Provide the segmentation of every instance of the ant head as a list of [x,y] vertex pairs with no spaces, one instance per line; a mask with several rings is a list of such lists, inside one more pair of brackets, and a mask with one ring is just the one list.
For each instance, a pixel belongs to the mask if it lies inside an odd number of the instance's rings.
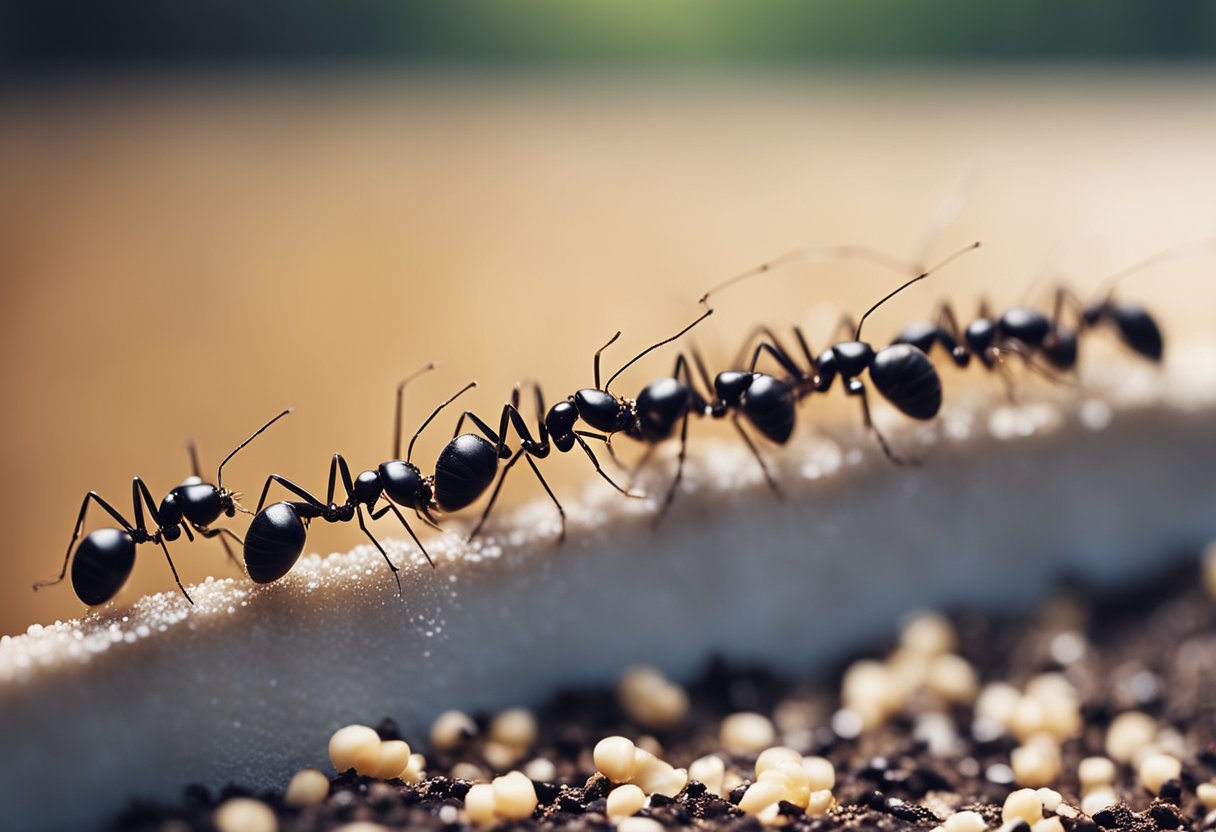
[[230,517],[235,515],[235,495],[231,492],[219,489],[215,486],[204,483],[181,485],[171,493],[176,496],[179,509],[179,513],[196,526],[207,526],[214,522],[223,514]]
[[602,390],[586,388],[578,391],[571,399],[579,417],[594,429],[609,434],[628,430],[633,420],[633,409],[629,400],[611,394]]
[[[430,502],[431,488],[417,467],[411,463],[399,460],[394,460],[380,465],[377,472],[366,472],[376,477],[378,489],[382,488],[388,499],[400,506],[417,509],[426,507]],[[366,473],[356,483],[356,493],[363,502],[360,486]]]

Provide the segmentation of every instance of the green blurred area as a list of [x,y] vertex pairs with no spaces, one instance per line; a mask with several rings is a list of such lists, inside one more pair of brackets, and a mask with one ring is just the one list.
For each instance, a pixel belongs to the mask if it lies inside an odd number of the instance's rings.
[[1132,0],[988,2],[981,0],[825,0],[816,3],[805,0],[624,0],[561,3],[554,0],[403,2],[364,0],[324,5],[308,3],[160,2],[155,3],[23,0],[0,7],[0,60],[5,66],[37,70],[96,65],[290,63],[301,64],[345,62],[414,66],[529,67],[681,67],[695,69],[796,66],[819,63],[1022,61],[1107,61],[1206,60],[1216,55],[1216,1],[1184,0],[1157,3]]

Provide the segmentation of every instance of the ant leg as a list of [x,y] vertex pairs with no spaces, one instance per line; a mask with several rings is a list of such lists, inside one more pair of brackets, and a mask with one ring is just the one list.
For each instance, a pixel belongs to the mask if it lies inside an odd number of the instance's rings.
[[192,599],[186,590],[183,585],[163,539],[157,539],[165,555],[176,583],[178,587],[189,603],[194,604]]
[[270,485],[275,482],[315,507],[324,507],[320,500],[304,489],[278,474],[272,474],[266,480],[255,514],[260,513],[264,506]]
[[485,509],[477,524],[467,538],[465,542],[471,542],[477,536],[487,519],[496,501],[507,476],[512,467],[517,463],[520,457],[525,455],[525,451],[521,447],[510,459],[504,467],[501,473]]
[[731,366],[738,368],[743,366],[753,341],[760,336],[766,337],[771,343],[779,343],[779,339],[775,332],[767,325],[756,325],[748,334],[733,359]]
[[[435,569],[435,564],[427,551],[402,514],[391,501],[386,501],[385,506],[376,512],[371,514],[372,519],[379,519],[391,510],[396,516],[417,545],[432,568]],[[436,524],[434,527],[439,528]]]
[[238,568],[241,566],[240,562],[234,555],[229,545],[225,535],[232,538],[239,546],[243,546],[243,539],[227,528],[209,529],[196,527],[196,531],[203,537],[209,539],[218,537],[229,561]]
[[61,570],[56,579],[39,581],[33,584],[33,589],[37,591],[43,587],[57,584],[63,581],[65,577],[72,550],[79,537],[85,521],[90,500],[94,501],[112,516],[123,528],[129,534],[135,530],[128,521],[112,506],[98,494],[94,491],[89,491],[82,502],[75,528],[68,545]]
[[414,508],[416,516],[431,528],[437,530],[442,530],[439,524],[432,519],[417,508]]
[[197,449],[196,441],[192,438],[187,441],[187,448],[191,461],[193,475],[201,480],[202,476]]
[[654,521],[655,527],[659,525],[672,504],[677,490],[682,480],[684,465],[686,457],[688,422],[689,424],[689,414],[686,412],[682,420],[680,447],[678,458],[676,475],[667,493],[663,504]]
[[575,440],[586,454],[592,463],[596,472],[616,490],[628,497],[635,498],[642,498],[646,495],[625,489],[615,482],[602,468],[600,464],[590,448],[579,432],[574,433]]
[[397,585],[399,596],[403,594],[399,575],[399,569],[391,561],[380,543],[366,526],[361,506],[356,506],[356,515],[360,528],[371,541],[383,557],[392,572]]
[[632,488],[638,476],[642,470],[649,462],[657,450],[657,445],[653,444],[649,444],[641,457],[629,472],[629,478],[630,488]]
[[526,460],[559,512],[561,527],[558,543],[564,542],[566,535],[566,515],[564,509],[559,502],[530,455],[525,455]]
[[505,446],[503,439],[485,422],[474,413],[467,410],[463,412],[458,420],[456,430],[453,435],[453,439],[458,435],[463,422],[466,417],[470,419],[474,424],[484,435],[488,439],[499,449],[500,456],[502,456],[502,450]]
[[844,341],[851,341],[855,340],[856,327],[851,315],[845,314],[839,320],[833,333],[833,340],[835,340],[836,334],[844,332]]
[[1017,406],[1018,402],[1015,383],[1010,369],[1004,358],[1004,353],[1014,351],[1003,347],[991,347],[988,352],[991,357],[992,366],[998,373],[1004,386],[1007,399],[1010,405]]
[[891,449],[886,439],[874,424],[871,415],[866,387],[854,378],[857,383],[855,388],[851,385],[849,391],[852,395],[856,395],[860,397],[865,428],[874,435],[888,459],[897,465],[908,466],[918,464],[914,461],[905,459],[895,454]]
[[772,476],[759,450],[752,439],[744,429],[737,414],[732,417],[732,423],[758,463],[766,481],[773,492],[778,496],[782,496],[782,491]]
[[755,373],[757,365],[762,353],[766,353],[773,357],[790,376],[796,379],[803,378],[804,374],[788,355],[782,346],[762,341],[754,350],[749,368],[751,373]]

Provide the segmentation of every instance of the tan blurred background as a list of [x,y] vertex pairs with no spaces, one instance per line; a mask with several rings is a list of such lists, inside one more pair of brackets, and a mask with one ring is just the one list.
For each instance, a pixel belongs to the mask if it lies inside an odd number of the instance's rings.
[[[987,247],[877,315],[868,336],[879,341],[947,296],[969,309],[980,294],[1012,303],[1055,255],[1079,288],[1168,245],[1216,235],[1216,76],[1204,69],[1092,70],[985,68],[965,72],[891,70],[710,76],[530,73],[260,72],[88,77],[9,86],[0,97],[0,390],[0,456],[5,462],[0,508],[6,551],[0,594],[0,633],[82,613],[68,583],[34,594],[29,585],[57,571],[83,494],[94,488],[130,516],[130,477],[143,476],[158,499],[189,472],[184,439],[197,437],[209,476],[221,456],[270,415],[289,404],[298,410],[229,465],[227,484],[253,494],[271,470],[322,492],[331,452],[342,451],[357,472],[388,458],[394,383],[431,359],[443,367],[412,390],[407,425],[471,377],[483,385],[465,401],[493,422],[515,378],[540,378],[551,401],[591,382],[591,354],[616,328],[626,330],[610,367],[697,314],[696,299],[710,284],[799,244],[864,242],[912,257],[941,198],[969,178],[962,214],[934,243],[936,256],[977,238]],[[877,269],[798,266],[722,296],[696,341],[723,361],[752,321],[784,323],[825,308],[858,311],[895,280]],[[1213,257],[1173,263],[1127,282],[1126,291],[1162,309],[1169,337],[1211,331]],[[171,548],[185,581],[233,574],[215,541],[179,542]],[[173,586],[160,552],[145,545],[121,601]],[[329,552],[361,542],[356,526],[317,524],[309,549]],[[571,455],[544,464],[560,494],[589,476],[586,461]],[[428,471],[453,424],[444,418],[421,445],[416,459]],[[670,369],[666,352],[626,376],[630,392]],[[517,501],[540,494],[532,478],[520,474],[506,496]],[[375,528],[384,537],[400,536],[389,517]],[[109,524],[94,507],[89,528]]]

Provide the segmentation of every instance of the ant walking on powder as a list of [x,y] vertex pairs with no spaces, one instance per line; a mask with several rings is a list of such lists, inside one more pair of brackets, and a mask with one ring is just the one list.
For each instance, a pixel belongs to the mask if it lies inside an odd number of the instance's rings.
[[[74,592],[81,601],[90,606],[104,604],[115,596],[125,583],[133,569],[136,545],[153,542],[162,548],[178,587],[188,601],[193,602],[181,582],[166,545],[178,539],[183,532],[193,542],[192,528],[205,538],[228,534],[240,544],[241,539],[229,530],[209,528],[222,515],[232,518],[238,509],[238,494],[223,487],[222,473],[225,465],[241,450],[277,421],[289,413],[289,408],[271,419],[228,454],[218,466],[215,486],[202,481],[195,448],[189,444],[195,474],[168,493],[158,506],[141,478],[135,477],[132,483],[134,525],[96,492],[90,491],[83,500],[75,528],[68,545],[61,571],[56,578],[34,584],[34,590],[63,582],[71,560],[71,579]],[[106,511],[122,528],[97,529],[80,542],[73,560],[72,551],[80,535],[91,500]],[[150,532],[144,514],[145,505],[156,529]],[[232,557],[226,541],[221,537],[226,552]]]
[[[931,268],[925,270],[880,299],[863,314],[855,328],[846,316],[840,324],[853,337],[837,343],[815,356],[800,326],[792,327],[806,366],[800,367],[769,328],[758,330],[770,339],[754,349],[749,370],[745,373],[720,374],[715,381],[715,411],[724,414],[732,409],[756,416],[749,421],[762,433],[782,445],[793,429],[793,403],[813,393],[827,393],[838,375],[848,395],[859,397],[864,426],[874,435],[887,458],[900,466],[909,462],[896,454],[871,419],[867,388],[860,375],[868,370],[870,382],[883,397],[907,416],[921,421],[935,418],[942,403],[941,383],[935,367],[921,348],[910,344],[897,344],[878,350],[861,339],[864,324],[871,314],[901,292],[981,245],[978,241],[959,250]],[[704,304],[712,294],[750,277],[769,271],[778,263],[801,258],[812,249],[800,249],[718,284],[700,298]],[[883,252],[860,246],[845,246],[814,251],[874,260],[888,266],[895,261]],[[783,381],[755,372],[762,352],[772,356],[788,374]],[[759,382],[758,401],[748,404],[751,384]],[[773,483],[761,458],[749,442],[771,486]]]

